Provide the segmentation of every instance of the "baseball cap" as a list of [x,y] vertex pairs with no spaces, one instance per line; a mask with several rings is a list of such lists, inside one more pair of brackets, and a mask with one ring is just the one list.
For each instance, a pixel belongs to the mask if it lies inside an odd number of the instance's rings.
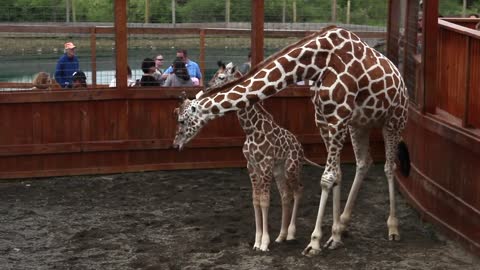
[[72,49],[77,47],[71,42],[68,42],[64,44],[64,48],[67,49]]

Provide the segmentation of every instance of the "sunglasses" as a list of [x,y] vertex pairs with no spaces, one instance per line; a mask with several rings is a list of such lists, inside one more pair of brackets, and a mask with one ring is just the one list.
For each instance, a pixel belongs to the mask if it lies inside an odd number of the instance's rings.
[[162,58],[157,58],[156,60],[161,61],[165,60]]

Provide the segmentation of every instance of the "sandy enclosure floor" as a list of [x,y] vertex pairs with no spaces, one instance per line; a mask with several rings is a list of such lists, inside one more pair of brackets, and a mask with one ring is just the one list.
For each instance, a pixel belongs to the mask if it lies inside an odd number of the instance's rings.
[[[306,188],[301,204],[297,226],[297,241],[286,244],[271,244],[269,253],[256,252],[251,249],[255,235],[250,183],[246,169],[165,171],[94,176],[65,177],[0,181],[0,269],[82,269],[226,269],[438,269],[479,269],[480,259],[465,252],[459,245],[448,240],[431,225],[420,220],[417,212],[408,205],[398,192],[397,200],[401,242],[387,241],[388,192],[382,164],[377,164],[371,170],[361,189],[353,215],[352,222],[344,239],[345,246],[337,250],[324,250],[317,258],[302,257],[301,252],[309,242],[314,226],[319,200],[319,181],[322,170],[308,166],[304,166],[303,179]],[[277,190],[273,187],[270,217],[270,236],[273,242],[279,232],[281,209]],[[354,172],[354,166],[346,165],[343,169],[342,204],[345,203]],[[330,195],[324,227],[324,241],[331,235],[331,199]]]

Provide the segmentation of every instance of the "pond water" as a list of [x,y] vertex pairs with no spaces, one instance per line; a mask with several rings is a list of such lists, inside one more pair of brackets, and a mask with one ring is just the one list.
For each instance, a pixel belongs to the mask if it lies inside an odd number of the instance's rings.
[[[54,74],[57,61],[61,56],[61,53],[54,53],[53,51],[49,53],[26,53],[22,55],[0,55],[0,60],[2,64],[0,67],[0,82],[31,82],[33,78],[38,72],[43,71]],[[206,48],[205,63],[206,68],[204,76],[204,81],[208,81],[217,70],[217,61],[233,62],[239,65],[247,60],[248,48]],[[141,63],[144,58],[149,57],[153,59],[157,54],[162,54],[165,60],[164,65],[165,69],[172,63],[175,57],[177,48],[161,48],[156,50],[144,49],[128,50],[128,62],[132,70],[134,79],[138,79],[142,76]],[[115,56],[114,51],[97,51],[96,61],[97,79],[97,84],[107,84],[115,77]],[[87,77],[87,83],[91,84],[92,72],[92,60],[89,52],[85,52],[80,49],[76,52],[80,63],[80,69],[86,73]],[[191,59],[199,64],[199,52],[198,48],[186,48]],[[266,50],[265,55],[269,52],[271,53],[275,50]]]

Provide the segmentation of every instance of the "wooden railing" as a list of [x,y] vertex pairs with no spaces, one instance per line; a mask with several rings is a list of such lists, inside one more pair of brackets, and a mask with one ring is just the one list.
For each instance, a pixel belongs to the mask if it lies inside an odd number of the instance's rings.
[[448,117],[452,123],[456,123],[466,128],[480,129],[480,35],[480,31],[469,28],[445,20],[439,19],[439,26],[438,55],[438,66],[437,70],[438,88],[435,92],[437,97],[437,113],[443,117]]

